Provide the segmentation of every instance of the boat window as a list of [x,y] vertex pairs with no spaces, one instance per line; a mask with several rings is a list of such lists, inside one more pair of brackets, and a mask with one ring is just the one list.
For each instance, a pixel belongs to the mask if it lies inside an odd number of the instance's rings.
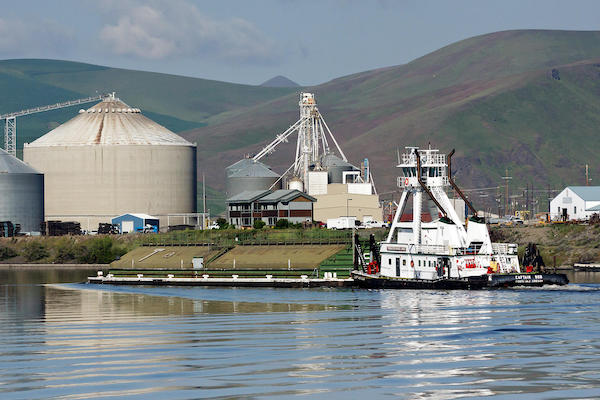
[[388,260],[389,261],[389,265],[393,264],[392,263],[392,261],[390,257]]
[[421,264],[421,260],[418,260],[418,265],[420,268]]
[[403,259],[402,261],[402,265],[405,266],[406,266],[406,259]]

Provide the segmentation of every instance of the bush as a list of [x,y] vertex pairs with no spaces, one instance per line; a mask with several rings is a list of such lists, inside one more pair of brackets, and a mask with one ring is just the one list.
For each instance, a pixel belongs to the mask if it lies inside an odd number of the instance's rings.
[[18,254],[15,250],[9,247],[0,247],[0,261],[4,260],[17,256]]
[[257,219],[259,220],[255,220],[253,224],[253,228],[259,230],[263,228],[266,224],[263,220]]
[[222,218],[218,218],[216,222],[219,227],[219,229],[226,229],[230,226],[229,225],[226,219]]
[[289,228],[289,221],[286,219],[278,219],[275,226],[276,229],[285,229]]
[[38,241],[31,241],[24,246],[22,254],[28,262],[38,261],[45,258],[49,256],[48,251],[44,245]]
[[74,242],[71,239],[63,238],[56,244],[54,248],[55,252],[55,256],[54,261],[57,263],[66,263],[75,260],[77,257],[78,249]]
[[101,264],[107,264],[126,253],[126,249],[123,247],[118,245],[109,237],[103,237],[101,238],[96,238],[88,241],[80,246],[77,257],[80,262],[90,264],[96,263]]

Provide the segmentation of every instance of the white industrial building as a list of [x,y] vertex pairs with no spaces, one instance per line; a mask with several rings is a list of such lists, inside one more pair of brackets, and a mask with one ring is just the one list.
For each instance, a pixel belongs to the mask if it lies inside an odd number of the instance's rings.
[[550,215],[552,220],[583,220],[587,219],[592,215],[596,213],[600,213],[600,186],[568,186],[555,197],[550,203]]
[[96,230],[99,222],[110,223],[113,217],[133,211],[149,214],[159,218],[161,227],[171,224],[187,224],[196,211],[196,146],[162,126],[142,115],[139,109],[128,106],[113,95],[86,110],[82,109],[77,116],[29,144],[24,144],[24,161],[45,175],[45,202],[46,220],[78,221],[84,230]]

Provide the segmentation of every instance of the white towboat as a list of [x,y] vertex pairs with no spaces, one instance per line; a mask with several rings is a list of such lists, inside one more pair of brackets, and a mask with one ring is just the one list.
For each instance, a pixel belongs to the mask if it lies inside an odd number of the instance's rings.
[[[451,160],[454,150],[447,156],[437,150],[409,147],[399,160],[399,166],[403,174],[398,179],[398,185],[402,190],[402,195],[386,240],[380,244],[379,253],[374,248],[375,261],[368,267],[353,271],[353,278],[362,287],[417,288],[458,288],[471,289],[487,287],[525,286],[540,286],[544,284],[568,284],[565,274],[521,273],[517,252],[517,244],[492,242],[484,219],[477,216],[477,212],[453,181],[451,175]],[[473,215],[463,224],[444,190],[451,186],[463,199]],[[412,197],[412,221],[407,222],[401,221],[410,197]],[[426,198],[432,222],[422,222],[422,207]]]

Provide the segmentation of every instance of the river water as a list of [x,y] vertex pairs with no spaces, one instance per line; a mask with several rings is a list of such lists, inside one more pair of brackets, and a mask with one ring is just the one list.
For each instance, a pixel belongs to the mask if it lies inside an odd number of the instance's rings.
[[[529,399],[600,398],[600,283],[577,283],[564,288],[552,288],[492,291],[376,291],[341,289],[296,289],[117,287],[69,283],[83,280],[90,271],[0,271],[0,399],[85,399],[110,398],[162,399],[231,398],[279,398],[300,397],[330,399],[378,398],[441,399],[466,398]],[[600,276],[588,273],[570,279],[600,282]]]

